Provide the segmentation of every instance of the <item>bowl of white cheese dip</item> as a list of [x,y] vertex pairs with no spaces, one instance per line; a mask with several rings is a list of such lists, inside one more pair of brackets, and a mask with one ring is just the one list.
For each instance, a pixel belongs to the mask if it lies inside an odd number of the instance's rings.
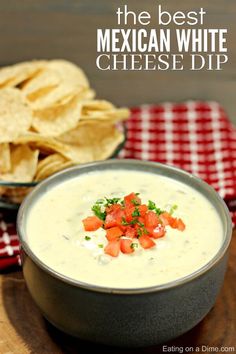
[[22,266],[25,280],[30,294],[46,319],[62,331],[82,339],[117,346],[146,346],[165,342],[186,332],[199,323],[215,304],[216,298],[223,283],[232,231],[230,215],[224,202],[213,188],[198,178],[182,170],[164,164],[135,160],[109,160],[74,167],[56,174],[41,183],[26,197],[18,212],[17,227],[21,245]]

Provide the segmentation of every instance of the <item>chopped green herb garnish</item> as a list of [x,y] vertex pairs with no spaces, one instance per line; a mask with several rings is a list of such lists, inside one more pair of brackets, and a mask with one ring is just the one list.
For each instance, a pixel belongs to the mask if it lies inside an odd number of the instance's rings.
[[126,221],[124,217],[123,216],[122,221],[121,223],[123,223],[121,224],[125,226],[138,224],[141,228],[142,227],[144,226],[144,223],[142,223],[136,218],[133,219],[129,222]]
[[132,214],[132,217],[136,217],[140,216],[140,213],[138,208],[136,207]]
[[104,199],[98,199],[96,202],[96,204],[103,204],[104,203]]
[[125,217],[122,217],[122,221],[121,224],[125,226],[129,225],[130,224],[126,221]]
[[141,229],[138,229],[137,231],[138,237],[142,236],[142,234],[143,234]]
[[138,243],[132,243],[130,246],[132,249],[137,248],[138,248]]
[[141,204],[137,201],[138,200],[133,199],[131,201],[133,205],[137,206]]
[[[120,252],[129,254],[135,251],[135,248],[141,247],[148,250],[156,245],[154,238],[165,236],[166,232],[165,226],[167,225],[182,232],[186,227],[184,221],[180,218],[175,218],[171,216],[177,208],[176,204],[169,206],[168,210],[163,210],[157,207],[157,204],[151,200],[146,203],[142,203],[138,193],[133,192],[120,198],[116,197],[112,198],[115,195],[121,195],[115,191],[110,198],[104,197],[97,200],[95,204],[91,208],[94,214],[82,220],[85,231],[90,235],[89,231],[95,231],[102,228],[105,233],[108,243],[98,243],[95,246],[104,250],[102,252],[116,258]],[[93,237],[83,235],[86,241],[93,240]],[[69,239],[69,237],[62,235],[65,239]],[[117,239],[118,242],[111,242]],[[121,241],[118,240],[121,236]],[[82,213],[77,214],[82,215]],[[97,241],[102,242],[102,240]]]
[[155,203],[153,201],[149,200],[148,203],[148,209],[150,210],[154,210],[156,207]]
[[159,208],[158,208],[156,208],[155,211],[159,216],[161,214],[165,212],[161,209]]
[[141,226],[141,228],[137,230],[138,237],[139,237],[145,234],[148,234],[148,232],[146,228],[143,226],[145,225],[140,223],[139,226]]
[[169,214],[172,215],[173,214],[176,209],[177,211],[178,206],[176,204],[174,205],[170,208]]
[[92,208],[91,208],[94,213],[99,219],[104,220],[105,220],[106,216],[106,212],[104,211],[102,211],[102,209],[101,205],[100,205],[96,203],[97,204],[94,204]]
[[163,213],[164,211],[157,207],[156,206],[156,205],[153,201],[149,200],[148,203],[148,208],[149,210],[153,210],[157,214],[159,215]]
[[106,198],[105,196],[106,201],[105,206],[114,205],[112,204],[117,204],[120,200],[120,198]]
[[138,220],[137,222],[140,227],[144,227],[144,223],[142,223]]
[[134,225],[140,222],[139,221],[137,218],[134,219],[129,222],[129,225]]
[[149,233],[145,227],[143,227],[143,232],[144,234],[148,234]]

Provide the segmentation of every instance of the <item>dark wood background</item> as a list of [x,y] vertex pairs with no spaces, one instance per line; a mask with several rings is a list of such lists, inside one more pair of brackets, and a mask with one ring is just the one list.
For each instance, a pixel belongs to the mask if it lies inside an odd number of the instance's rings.
[[[204,99],[217,100],[222,103],[232,119],[236,124],[236,106],[235,102],[236,82],[236,0],[184,0],[180,1],[170,0],[148,0],[144,1],[138,0],[42,0],[38,1],[34,0],[0,0],[0,64],[12,63],[26,59],[39,58],[66,58],[75,62],[82,66],[88,75],[99,96],[107,98],[120,105],[133,105],[143,103],[160,102],[165,100]],[[116,27],[116,19],[115,12],[118,6],[126,3],[131,10],[140,11],[147,10],[155,17],[157,7],[160,3],[171,12],[179,10],[189,11],[198,10],[202,6],[207,12],[205,23],[205,28],[227,28],[229,33],[227,42],[229,58],[229,63],[224,66],[224,70],[220,72],[215,71],[185,72],[158,71],[154,72],[100,71],[96,68],[95,62],[96,54],[96,29]],[[150,25],[154,26],[154,20]]]

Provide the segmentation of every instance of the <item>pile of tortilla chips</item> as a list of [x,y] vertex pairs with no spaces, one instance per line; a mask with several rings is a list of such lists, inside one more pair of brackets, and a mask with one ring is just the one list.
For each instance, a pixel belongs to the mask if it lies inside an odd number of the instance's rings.
[[124,139],[124,133],[119,127],[119,122],[127,119],[129,115],[129,110],[125,108],[117,108],[108,101],[95,99],[95,92],[90,88],[88,80],[83,71],[73,63],[63,60],[55,60],[45,61],[39,61],[25,62],[0,69],[0,196],[8,197],[15,202],[20,202],[27,192],[29,188],[11,188],[1,185],[1,181],[18,182],[27,183],[25,182],[39,181],[58,171],[77,164],[106,159],[110,157]]

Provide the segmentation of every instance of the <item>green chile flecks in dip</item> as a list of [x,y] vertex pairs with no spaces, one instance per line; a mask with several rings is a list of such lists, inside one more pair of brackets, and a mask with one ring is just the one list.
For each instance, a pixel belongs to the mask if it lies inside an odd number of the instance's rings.
[[[96,285],[121,288],[133,288],[153,286],[166,283],[185,276],[199,269],[212,259],[221,246],[223,238],[223,228],[217,212],[211,203],[200,193],[194,189],[176,180],[152,173],[147,173],[139,171],[113,170],[93,172],[73,178],[54,187],[39,198],[33,207],[28,218],[27,231],[29,245],[37,257],[48,266],[60,273],[73,279]],[[136,238],[132,243],[134,251],[128,255],[120,252],[119,257],[112,257],[104,252],[107,242],[106,233],[102,227],[94,231],[85,232],[82,220],[92,213],[91,208],[97,201],[105,196],[109,198],[122,198],[132,191],[139,192],[142,197],[142,202],[147,205],[157,213],[167,209],[175,218],[182,219],[187,227],[183,233],[166,225],[166,236],[155,240],[156,246],[149,249],[143,249]],[[155,205],[148,201],[154,201]]]

